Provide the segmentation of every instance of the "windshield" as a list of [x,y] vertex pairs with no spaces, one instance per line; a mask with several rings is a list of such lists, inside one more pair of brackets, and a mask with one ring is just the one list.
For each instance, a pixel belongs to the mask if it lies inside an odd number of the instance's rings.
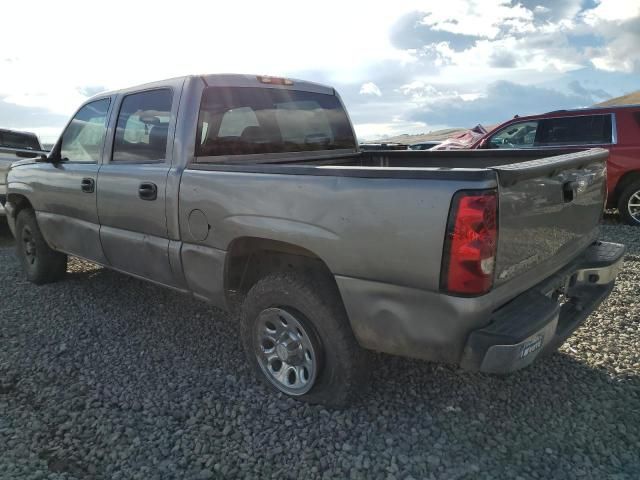
[[338,96],[285,89],[244,87],[208,87],[203,94],[199,117],[196,156],[220,156],[346,149],[355,149],[356,143],[350,124]]

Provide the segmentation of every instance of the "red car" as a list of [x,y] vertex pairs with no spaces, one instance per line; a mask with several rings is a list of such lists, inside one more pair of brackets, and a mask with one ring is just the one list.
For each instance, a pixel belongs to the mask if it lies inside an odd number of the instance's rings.
[[628,224],[640,226],[640,105],[601,107],[571,110],[561,110],[538,115],[517,117],[502,124],[478,140],[471,148],[489,149],[502,148],[520,149],[551,148],[565,149],[575,147],[600,147],[608,149],[610,153],[608,164],[608,208],[617,207],[623,219]]

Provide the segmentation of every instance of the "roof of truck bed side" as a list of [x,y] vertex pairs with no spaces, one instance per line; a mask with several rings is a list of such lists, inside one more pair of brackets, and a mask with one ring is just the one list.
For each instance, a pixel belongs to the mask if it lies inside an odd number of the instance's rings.
[[176,77],[137,85],[115,90],[102,92],[93,96],[96,98],[117,94],[124,91],[129,91],[142,90],[155,87],[163,82],[172,81],[189,78],[201,78],[204,83],[208,86],[229,87],[255,87],[278,88],[296,90],[300,90],[331,95],[335,95],[335,90],[331,87],[311,82],[296,79],[286,78],[292,81],[292,85],[282,85],[266,83],[259,80],[261,78],[283,78],[280,77],[244,74],[205,74],[203,75],[189,75],[180,77]]

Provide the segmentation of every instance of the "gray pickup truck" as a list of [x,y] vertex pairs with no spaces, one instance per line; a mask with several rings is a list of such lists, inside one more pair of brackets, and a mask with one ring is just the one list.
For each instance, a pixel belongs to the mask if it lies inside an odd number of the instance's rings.
[[285,394],[315,403],[344,404],[363,386],[369,350],[455,364],[474,371],[506,373],[526,366],[543,353],[553,352],[610,293],[622,261],[624,246],[597,241],[604,200],[607,151],[598,149],[563,154],[540,151],[359,151],[348,116],[335,89],[303,81],[247,75],[188,76],[98,95],[85,103],[70,121],[48,158],[15,162],[8,175],[8,218],[28,280],[40,284],[60,279],[66,271],[67,254],[80,257],[238,312],[238,329],[250,363],[266,384]]
[[38,138],[34,133],[0,128],[0,216],[5,216],[5,211],[4,206],[6,199],[6,181],[7,173],[12,163],[23,158],[30,158],[42,155],[46,155],[49,153],[43,150]]

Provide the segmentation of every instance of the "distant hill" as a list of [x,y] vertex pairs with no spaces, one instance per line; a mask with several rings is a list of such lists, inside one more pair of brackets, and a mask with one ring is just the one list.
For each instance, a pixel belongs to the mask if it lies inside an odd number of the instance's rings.
[[640,104],[640,90],[631,93],[602,102],[595,105],[601,107],[621,105],[630,104],[634,105],[636,104]]

